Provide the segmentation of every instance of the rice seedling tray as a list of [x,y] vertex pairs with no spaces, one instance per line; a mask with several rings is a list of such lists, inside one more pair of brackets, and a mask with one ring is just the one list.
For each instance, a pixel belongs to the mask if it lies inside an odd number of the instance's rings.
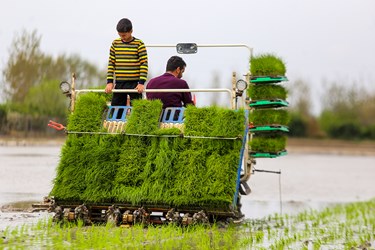
[[278,124],[287,126],[288,125],[290,120],[290,116],[287,110],[278,108],[276,110],[275,108],[271,109],[263,109],[257,108],[259,109],[254,109],[249,116],[249,119],[252,124],[257,125],[263,125]]
[[250,151],[249,155],[252,157],[257,158],[276,158],[278,157],[287,155],[287,150],[281,150],[283,151],[273,152],[258,152]]
[[277,83],[285,81],[289,81],[288,80],[285,76],[254,76],[250,78],[250,82],[253,83],[257,84],[260,83],[260,84],[265,83]]
[[287,126],[275,124],[273,125],[263,125],[257,126],[251,125],[249,131],[256,134],[259,133],[285,133],[289,132],[289,128]]
[[251,84],[248,86],[247,93],[248,97],[250,97],[252,101],[261,100],[275,100],[277,99],[286,100],[288,92],[288,90],[283,85],[279,84]]
[[281,99],[272,99],[268,100],[255,100],[250,102],[249,106],[255,108],[273,108],[286,107],[290,104],[286,101]]

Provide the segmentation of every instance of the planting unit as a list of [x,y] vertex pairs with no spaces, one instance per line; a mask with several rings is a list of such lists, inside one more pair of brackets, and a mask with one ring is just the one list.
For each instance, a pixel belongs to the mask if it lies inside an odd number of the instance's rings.
[[[185,108],[172,108],[162,109],[162,103],[158,100],[133,100],[132,106],[108,106],[109,97],[102,89],[76,89],[74,73],[72,79],[72,85],[64,81],[61,85],[62,90],[71,98],[69,122],[66,127],[51,122],[50,126],[59,129],[64,128],[68,136],[65,144],[62,149],[61,157],[49,202],[51,211],[55,212],[55,221],[81,219],[87,224],[94,222],[113,222],[118,225],[128,226],[137,223],[174,223],[181,224],[204,223],[223,220],[240,221],[243,217],[241,210],[240,196],[250,194],[250,189],[247,183],[254,162],[249,156],[248,146],[249,136],[249,108],[242,97],[249,82],[249,74],[243,79],[238,80],[233,72],[231,89],[178,89],[150,90],[146,88],[145,92],[223,92],[228,94],[228,107],[201,107],[189,106]],[[177,44],[178,53],[195,53],[198,47],[219,47],[223,45]],[[136,92],[136,90],[114,90],[114,92]],[[247,45],[232,45],[236,47],[244,47],[252,51]],[[168,47],[168,45],[156,45],[153,47]]]
[[[241,221],[243,217],[241,210],[240,196],[250,194],[248,183],[256,157],[266,154],[269,158],[274,153],[281,156],[281,151],[250,151],[249,146],[255,148],[251,137],[258,138],[258,134],[269,134],[271,139],[288,129],[282,124],[274,122],[260,124],[256,123],[256,110],[286,106],[286,102],[279,98],[251,100],[250,104],[245,101],[246,89],[251,80],[248,72],[245,79],[237,79],[233,72],[231,89],[146,89],[145,92],[223,92],[228,94],[229,107],[204,107],[168,108],[163,111],[161,100],[133,100],[132,106],[108,106],[110,97],[104,93],[104,89],[76,89],[74,73],[71,85],[64,81],[60,88],[71,98],[69,122],[66,127],[53,122],[48,125],[57,129],[64,129],[67,134],[67,139],[61,153],[61,157],[53,187],[48,200],[49,210],[55,212],[54,221],[71,221],[82,219],[85,224],[111,222],[117,225],[129,226],[135,223],[173,223],[186,225],[197,223],[208,223],[216,221]],[[177,44],[178,53],[196,53],[198,47],[231,47],[231,45],[211,45]],[[136,90],[114,90],[114,92],[136,92]],[[233,45],[233,47],[244,47],[252,50],[244,45]],[[169,47],[169,45],[156,45],[153,47]],[[253,84],[260,79],[252,78]],[[272,84],[280,80],[273,79]]]

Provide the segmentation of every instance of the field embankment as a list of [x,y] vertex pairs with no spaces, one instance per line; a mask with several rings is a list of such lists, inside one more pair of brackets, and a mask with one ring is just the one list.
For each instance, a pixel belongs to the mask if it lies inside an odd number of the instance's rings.
[[287,150],[291,153],[304,153],[327,154],[349,155],[368,156],[375,156],[375,141],[351,141],[324,139],[311,139],[303,138],[299,139],[293,138],[288,138],[287,146]]

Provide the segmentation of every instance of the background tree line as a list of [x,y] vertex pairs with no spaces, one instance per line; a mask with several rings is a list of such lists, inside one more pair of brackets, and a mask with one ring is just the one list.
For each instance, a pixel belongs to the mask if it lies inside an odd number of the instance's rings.
[[333,83],[327,84],[324,93],[321,97],[314,97],[321,99],[322,112],[317,116],[314,116],[311,111],[312,103],[312,98],[309,85],[302,80],[297,80],[290,85],[289,92],[293,100],[290,107],[291,119],[289,126],[290,132],[289,136],[296,137],[327,138],[355,140],[367,140],[365,139],[375,140],[375,93],[370,93],[366,90],[353,85],[350,87],[337,83]]
[[91,87],[96,86],[105,82],[105,73],[96,66],[82,59],[77,55],[59,55],[55,57],[45,53],[40,49],[41,36],[35,31],[32,32],[22,31],[12,42],[9,53],[9,58],[2,72],[2,77],[0,86],[5,103],[0,105],[0,134],[11,134],[32,135],[54,133],[51,129],[47,127],[47,123],[51,119],[66,123],[66,119],[68,110],[68,98],[64,95],[62,95],[59,86],[60,82],[64,80],[70,81],[72,72],[76,73],[76,78],[81,88]]
[[[105,71],[75,55],[60,55],[54,57],[41,51],[40,45],[41,37],[36,31],[31,32],[23,31],[13,40],[9,53],[9,58],[3,71],[0,87],[5,103],[0,104],[0,134],[7,135],[53,135],[57,132],[47,127],[47,123],[51,119],[65,124],[68,112],[68,98],[60,93],[59,85],[62,80],[70,80],[72,72],[76,73],[77,81],[81,88],[97,87],[105,83]],[[291,80],[287,85],[289,96],[291,120],[289,125],[290,131],[289,136],[294,137],[328,138],[347,139],[370,139],[375,140],[375,94],[355,86],[349,87],[335,83],[328,84],[326,89],[321,99],[322,112],[318,115],[313,115],[311,110],[312,100],[309,84],[302,79]],[[218,77],[214,76],[213,86],[220,86]]]

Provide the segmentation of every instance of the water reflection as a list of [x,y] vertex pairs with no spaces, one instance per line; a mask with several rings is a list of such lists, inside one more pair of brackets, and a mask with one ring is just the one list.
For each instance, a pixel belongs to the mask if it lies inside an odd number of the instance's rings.
[[318,202],[286,201],[281,203],[278,201],[258,201],[244,200],[242,206],[242,211],[245,215],[246,219],[260,219],[276,213],[283,214],[295,215],[306,210],[321,210],[327,207],[330,207],[339,204],[338,202]]

